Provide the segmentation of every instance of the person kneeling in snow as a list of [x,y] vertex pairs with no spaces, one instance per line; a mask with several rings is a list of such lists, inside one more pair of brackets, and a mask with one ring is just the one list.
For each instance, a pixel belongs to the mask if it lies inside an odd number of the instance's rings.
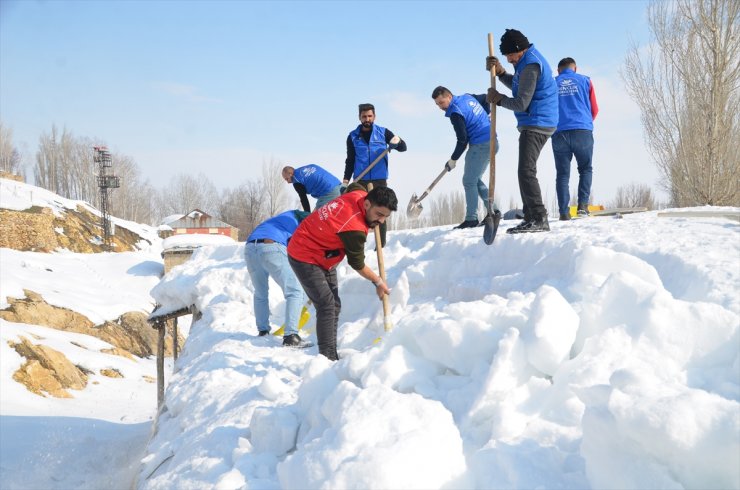
[[270,333],[268,292],[270,276],[281,288],[286,299],[285,314],[285,326],[283,345],[293,347],[301,345],[302,340],[298,334],[298,324],[301,308],[305,301],[304,293],[288,261],[286,250],[288,242],[300,223],[309,213],[298,210],[291,210],[270,218],[258,225],[248,237],[245,246],[245,258],[254,289],[254,309],[259,336],[264,336]]
[[364,249],[368,231],[383,223],[397,208],[397,198],[393,190],[387,187],[377,187],[368,192],[359,184],[350,184],[346,193],[310,214],[299,226],[288,245],[288,261],[317,311],[317,324],[316,328],[320,354],[331,360],[338,360],[336,345],[338,318],[341,307],[337,281],[336,266],[346,254],[349,265],[363,277],[372,282],[380,299],[390,291],[384,281],[365,264]]

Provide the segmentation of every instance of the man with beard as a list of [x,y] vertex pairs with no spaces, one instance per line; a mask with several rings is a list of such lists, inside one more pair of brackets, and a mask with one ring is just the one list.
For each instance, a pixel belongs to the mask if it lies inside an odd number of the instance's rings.
[[520,31],[513,29],[507,29],[501,38],[500,51],[514,67],[514,75],[507,73],[496,57],[490,55],[486,60],[486,70],[493,69],[501,82],[512,91],[512,97],[508,97],[500,93],[493,87],[489,89],[487,101],[513,111],[517,120],[517,128],[520,132],[519,141],[518,178],[521,198],[523,204],[524,220],[517,226],[507,229],[507,233],[529,233],[550,231],[546,209],[544,205],[537,176],[537,161],[542,149],[558,126],[558,89],[552,74],[552,70],[544,57]]
[[[357,177],[377,158],[387,149],[394,149],[400,152],[407,151],[406,142],[394,135],[392,131],[375,124],[375,109],[373,105],[368,103],[359,104],[359,119],[361,123],[348,135],[346,143],[347,149],[347,155],[343,180],[343,184],[347,185],[353,176]],[[368,183],[372,183],[374,187],[387,187],[388,171],[388,155],[386,154],[363,178],[360,182],[364,187],[368,188]],[[386,226],[384,222],[380,227],[381,241],[381,246],[384,246],[386,239]]]
[[346,193],[310,214],[299,226],[290,241],[287,249],[289,262],[306,293],[316,309],[317,321],[316,329],[320,354],[331,360],[338,360],[336,340],[338,321],[341,305],[338,289],[336,266],[346,255],[348,263],[359,275],[373,283],[379,300],[391,292],[384,281],[365,262],[365,243],[368,231],[383,223],[397,208],[397,198],[393,190],[387,187],[376,187],[369,192],[356,183],[349,186]]

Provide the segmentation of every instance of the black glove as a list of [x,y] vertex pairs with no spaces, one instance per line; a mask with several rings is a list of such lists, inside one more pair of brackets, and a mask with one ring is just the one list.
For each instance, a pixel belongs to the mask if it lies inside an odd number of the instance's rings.
[[495,75],[499,76],[506,73],[506,71],[499,61],[496,56],[486,56],[486,71],[490,71],[493,67],[495,70]]
[[490,104],[500,105],[500,101],[504,98],[504,95],[500,93],[494,88],[489,88],[488,91],[486,100]]

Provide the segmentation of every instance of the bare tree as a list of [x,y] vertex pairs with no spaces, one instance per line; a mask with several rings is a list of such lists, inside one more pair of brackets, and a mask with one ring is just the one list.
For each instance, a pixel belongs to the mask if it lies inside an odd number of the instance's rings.
[[620,186],[617,190],[615,198],[608,206],[612,208],[631,208],[644,207],[650,210],[656,208],[656,203],[651,189],[648,185],[636,183],[631,183],[626,186]]
[[262,168],[262,184],[267,215],[273,216],[287,209],[289,205],[289,199],[285,192],[285,181],[282,179],[281,172],[284,165],[280,162],[271,158],[269,162],[264,162]]
[[215,215],[219,208],[219,197],[216,188],[205,175],[200,174],[196,177],[186,174],[179,174],[172,177],[169,184],[160,194],[159,210],[163,216],[174,214],[184,214],[196,209]]
[[675,206],[708,204],[715,205],[740,205],[740,191],[737,176],[740,172],[740,3],[736,0],[677,0],[673,2],[653,1],[648,8],[648,20],[655,43],[643,49],[633,46],[628,53],[622,75],[631,96],[639,105],[647,143],[652,151],[662,178],[661,186],[666,188]]
[[2,122],[0,122],[0,171],[7,172],[13,174],[21,174],[21,155],[19,151],[13,144],[13,133],[12,128],[4,126]]
[[266,207],[263,196],[264,193],[260,182],[247,181],[234,189],[225,191],[224,195],[219,208],[218,218],[238,228],[240,241],[246,240],[247,236],[253,231],[256,226],[269,217],[266,211]]

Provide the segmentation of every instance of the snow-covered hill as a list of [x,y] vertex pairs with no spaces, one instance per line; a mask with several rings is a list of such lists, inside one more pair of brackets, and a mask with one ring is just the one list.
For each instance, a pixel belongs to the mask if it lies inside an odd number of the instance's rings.
[[[166,410],[161,414],[138,476],[139,488],[740,488],[740,224],[725,218],[670,218],[649,212],[616,219],[604,217],[553,223],[551,233],[513,236],[503,232],[515,222],[503,222],[493,246],[483,244],[481,228],[452,231],[446,228],[391,232],[384,254],[391,294],[393,331],[383,333],[382,309],[371,287],[343,263],[339,269],[342,309],[339,331],[339,363],[316,355],[316,348],[300,351],[284,349],[276,337],[258,338],[252,308],[252,291],[239,245],[204,248],[152,290],[158,301],[172,308],[195,304],[204,315],[194,326],[166,393]],[[281,324],[282,295],[276,286],[271,291],[275,326]]]
[[[34,324],[18,323],[0,319],[0,488],[9,489],[128,488],[136,474],[156,411],[155,360],[109,353],[114,346],[95,337]],[[0,248],[0,310],[8,308],[10,298],[24,298],[26,289],[38,293],[51,307],[64,308],[82,314],[94,324],[115,320],[125,312],[150,313],[155,303],[150,291],[162,274],[161,241],[152,227],[112,218],[114,223],[139,235],[138,251],[118,253],[73,253],[67,250],[43,253]],[[71,398],[57,398],[32,393],[13,377],[29,360],[11,346],[24,340],[36,346],[52,349],[88,375],[85,388],[69,390]],[[81,208],[95,215],[96,210],[84,202],[65,199],[44,189],[6,179],[0,179],[0,209],[22,211],[33,207],[49,209],[54,216],[62,217],[70,210]]]

